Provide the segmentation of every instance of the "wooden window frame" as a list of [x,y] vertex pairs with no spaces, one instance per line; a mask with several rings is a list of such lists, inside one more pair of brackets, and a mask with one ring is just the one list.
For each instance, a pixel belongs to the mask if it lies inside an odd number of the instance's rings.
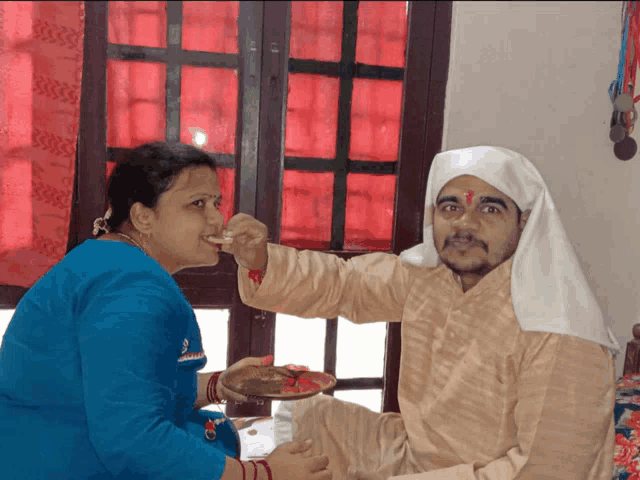
[[[104,214],[106,194],[106,164],[108,159],[116,160],[123,151],[106,148],[106,67],[108,58],[166,61],[183,64],[239,68],[239,103],[236,136],[236,154],[220,155],[220,167],[235,167],[235,211],[250,214],[268,226],[272,243],[279,243],[281,190],[270,185],[282,185],[283,170],[334,171],[337,176],[330,252],[346,259],[368,252],[342,250],[347,172],[397,174],[392,251],[397,254],[421,241],[427,176],[434,156],[440,151],[444,117],[444,100],[448,70],[452,1],[409,2],[407,55],[404,69],[359,65],[355,63],[355,42],[343,42],[341,63],[288,60],[290,2],[240,2],[238,55],[180,51],[180,42],[176,40],[175,16],[181,17],[182,2],[168,2],[169,29],[167,49],[107,45],[107,1],[85,1],[85,43],[75,186],[68,246],[68,251],[92,236],[93,220]],[[342,105],[350,105],[353,77],[396,79],[403,70],[404,89],[400,154],[397,162],[348,162],[348,109],[340,108],[338,119],[338,148],[335,160],[284,157],[284,126],[287,72],[312,72],[340,76]],[[261,356],[274,352],[275,332],[275,314],[250,308],[241,302],[237,287],[237,268],[231,256],[222,254],[219,266],[184,270],[174,276],[194,308],[223,308],[230,309],[228,365],[247,356]],[[401,341],[401,323],[388,323],[385,351],[384,373],[382,378],[339,379],[335,390],[383,388],[383,412],[399,411],[397,396]],[[324,370],[335,374],[337,339],[337,319],[327,319]],[[229,416],[270,416],[270,401],[262,405],[228,405]],[[4,285],[0,287],[0,308],[14,308],[27,289],[21,287]],[[179,105],[167,101],[167,139],[179,140]],[[357,28],[357,2],[344,2],[344,31],[351,36]],[[168,91],[180,91],[180,80],[175,71],[168,69]]]

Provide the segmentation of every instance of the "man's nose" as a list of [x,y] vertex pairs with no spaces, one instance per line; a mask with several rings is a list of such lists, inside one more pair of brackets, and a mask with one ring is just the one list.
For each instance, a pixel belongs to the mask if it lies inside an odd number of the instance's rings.
[[454,220],[454,224],[461,229],[465,229],[467,228],[472,229],[476,229],[479,225],[479,221],[476,212],[470,209],[464,212]]

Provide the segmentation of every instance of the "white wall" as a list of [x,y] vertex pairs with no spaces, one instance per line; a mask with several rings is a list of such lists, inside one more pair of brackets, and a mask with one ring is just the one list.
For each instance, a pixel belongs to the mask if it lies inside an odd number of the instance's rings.
[[[636,292],[640,281],[640,218],[638,206],[640,202],[640,152],[629,162],[619,161],[613,153],[613,145],[608,138],[612,107],[608,93],[609,85],[616,77],[620,44],[621,2],[466,2],[454,2],[450,65],[446,100],[443,150],[483,144],[503,146],[520,152],[534,163],[547,182],[563,222],[606,318],[611,322],[624,352],[633,324],[640,321],[640,296]],[[624,353],[616,358],[616,373],[621,375]],[[640,120],[632,136],[640,143]]]

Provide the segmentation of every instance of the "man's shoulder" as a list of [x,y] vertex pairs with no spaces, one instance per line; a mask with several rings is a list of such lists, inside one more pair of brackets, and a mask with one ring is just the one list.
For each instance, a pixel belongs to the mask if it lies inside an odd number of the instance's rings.
[[444,264],[440,263],[440,264],[434,266],[416,265],[406,265],[410,269],[413,274],[418,275],[425,277],[431,277],[446,276],[454,273]]
[[435,283],[440,284],[453,282],[455,283],[454,273],[443,263],[433,266],[406,264],[403,261],[403,266],[407,269],[416,282],[421,284],[428,283]]

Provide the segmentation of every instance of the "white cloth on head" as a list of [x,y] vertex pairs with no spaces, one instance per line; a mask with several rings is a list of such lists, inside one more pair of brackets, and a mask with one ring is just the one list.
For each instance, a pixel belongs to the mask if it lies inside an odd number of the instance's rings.
[[416,265],[434,266],[441,263],[433,241],[432,208],[441,189],[453,178],[464,175],[471,175],[481,179],[511,198],[522,211],[532,210],[513,257],[511,277],[511,291],[513,307],[521,328],[525,331],[534,331],[573,335],[608,347],[614,354],[620,351],[620,346],[610,327],[605,321],[602,312],[582,270],[572,245],[562,225],[549,191],[541,175],[532,163],[519,153],[500,147],[479,146],[442,152],[435,156],[428,179],[426,193],[423,243],[402,252],[399,258],[404,262]]

